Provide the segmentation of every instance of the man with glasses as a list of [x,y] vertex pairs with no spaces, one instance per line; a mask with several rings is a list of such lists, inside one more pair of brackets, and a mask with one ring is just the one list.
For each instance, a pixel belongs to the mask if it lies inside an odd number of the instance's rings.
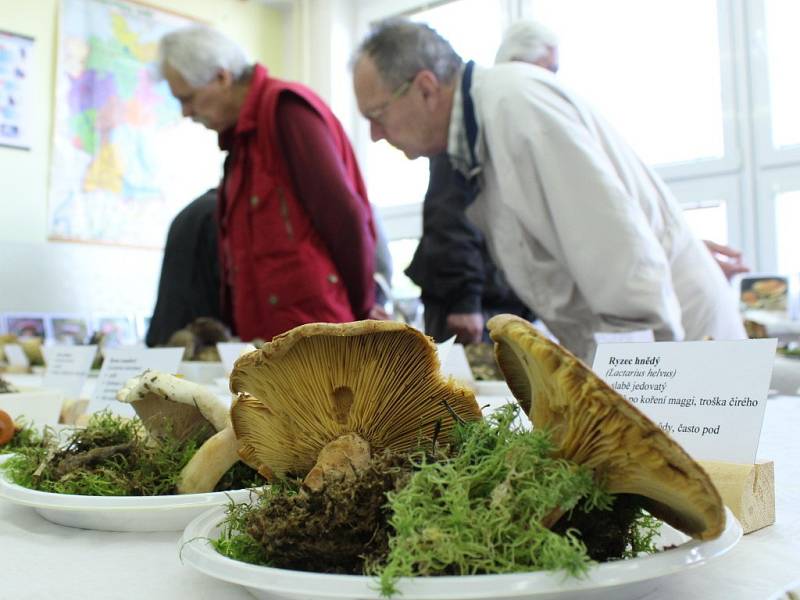
[[376,309],[374,294],[375,231],[372,214],[355,156],[341,124],[321,99],[308,88],[271,77],[263,66],[250,62],[241,48],[233,41],[212,28],[196,26],[174,31],[159,40],[160,69],[174,97],[181,103],[183,114],[219,134],[220,147],[227,152],[217,209],[224,316],[243,340],[268,339],[298,325],[310,322],[345,322],[368,317]]
[[[464,192],[445,152],[431,158],[429,183],[423,204],[423,232],[409,267],[405,271],[406,275],[420,287],[424,311],[425,332],[440,343],[455,334],[457,342],[466,344],[490,341],[484,323],[494,315],[508,312],[532,321],[536,317],[509,287],[502,273],[492,261],[481,233],[466,217]],[[523,61],[554,72],[558,70],[558,39],[552,31],[535,21],[520,21],[511,26],[505,34],[497,53],[496,62]]]
[[[516,294],[570,350],[589,361],[594,353],[596,333],[652,330],[656,340],[700,339],[708,335],[720,340],[746,337],[737,308],[725,278],[702,243],[692,235],[674,198],[660,179],[604,121],[548,71],[513,62],[485,68],[463,63],[447,41],[426,25],[399,19],[379,23],[356,51],[353,64],[354,89],[360,112],[369,118],[382,111],[369,123],[373,140],[385,139],[411,158],[437,155],[445,150],[471,203],[467,212],[486,237],[488,248]],[[409,80],[411,85],[399,95],[396,91]]]

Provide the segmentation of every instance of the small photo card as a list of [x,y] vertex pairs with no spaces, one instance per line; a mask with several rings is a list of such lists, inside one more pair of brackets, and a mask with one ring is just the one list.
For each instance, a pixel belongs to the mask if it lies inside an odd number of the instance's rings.
[[786,316],[794,312],[793,307],[793,300],[797,292],[793,288],[793,278],[785,274],[765,273],[745,273],[736,278],[739,299],[740,311],[746,314],[755,312],[766,311]]
[[708,341],[601,344],[596,351],[593,368],[596,373],[673,438],[695,459],[725,461],[744,464],[754,464],[757,451],[776,348],[776,339],[759,339],[732,341]]
[[135,319],[129,315],[110,315],[108,316],[96,316],[93,320],[93,338],[104,347],[108,348],[113,347],[132,345],[137,343],[138,339],[136,329]]
[[18,337],[37,337],[44,339],[47,335],[47,316],[43,314],[37,314],[33,313],[27,314],[11,314],[7,313],[5,316],[6,328],[7,332]]
[[50,323],[50,329],[54,343],[60,345],[79,345],[86,344],[90,336],[89,322],[86,317],[78,315],[53,315],[49,317]]

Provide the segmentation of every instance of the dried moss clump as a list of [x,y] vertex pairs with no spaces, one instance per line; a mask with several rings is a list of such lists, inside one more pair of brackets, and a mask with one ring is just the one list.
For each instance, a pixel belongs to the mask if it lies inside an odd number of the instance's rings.
[[386,493],[405,484],[411,473],[411,464],[407,458],[387,451],[373,458],[366,469],[358,473],[355,480],[331,482],[321,491],[315,492],[300,488],[300,483],[272,487],[254,508],[231,507],[228,521],[238,521],[229,533],[216,542],[217,550],[232,558],[280,568],[339,574],[363,574],[365,562],[380,563],[384,560],[388,551],[389,530],[388,519],[391,513],[386,505]]

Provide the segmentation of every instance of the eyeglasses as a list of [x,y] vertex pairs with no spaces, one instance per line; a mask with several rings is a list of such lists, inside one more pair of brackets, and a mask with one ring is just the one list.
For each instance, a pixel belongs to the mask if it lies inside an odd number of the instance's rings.
[[415,78],[411,78],[403,83],[393,91],[388,100],[378,107],[370,111],[365,113],[366,118],[371,121],[378,123],[381,123],[386,112],[391,105],[409,91]]

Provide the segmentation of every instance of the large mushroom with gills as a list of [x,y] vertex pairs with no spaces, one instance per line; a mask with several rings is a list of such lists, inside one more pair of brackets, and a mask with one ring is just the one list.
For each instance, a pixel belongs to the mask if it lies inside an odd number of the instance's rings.
[[238,460],[238,445],[229,418],[229,407],[204,386],[164,373],[153,371],[146,371],[139,376],[131,379],[117,392],[117,399],[131,405],[150,436],[154,438],[167,434],[182,440],[192,437],[203,443],[182,470],[177,485],[177,490],[179,494],[211,492],[222,477]]
[[717,538],[725,527],[725,511],[720,495],[707,474],[684,450],[647,417],[596,375],[583,363],[568,351],[539,333],[528,321],[512,315],[497,315],[486,323],[495,347],[496,360],[513,394],[536,428],[548,428],[560,457],[590,468],[612,494],[634,494],[642,497],[643,505],[650,513],[696,539],[705,540]]
[[342,324],[313,323],[297,327],[237,360],[230,378],[231,391],[238,395],[231,409],[231,420],[240,445],[239,454],[242,460],[270,481],[290,475],[305,476],[304,485],[312,491],[321,491],[328,481],[349,480],[366,465],[374,453],[388,449],[397,452],[411,451],[425,442],[448,443],[455,422],[481,419],[481,412],[471,390],[441,375],[435,346],[429,338],[417,330],[402,323],[387,321],[362,321]]

